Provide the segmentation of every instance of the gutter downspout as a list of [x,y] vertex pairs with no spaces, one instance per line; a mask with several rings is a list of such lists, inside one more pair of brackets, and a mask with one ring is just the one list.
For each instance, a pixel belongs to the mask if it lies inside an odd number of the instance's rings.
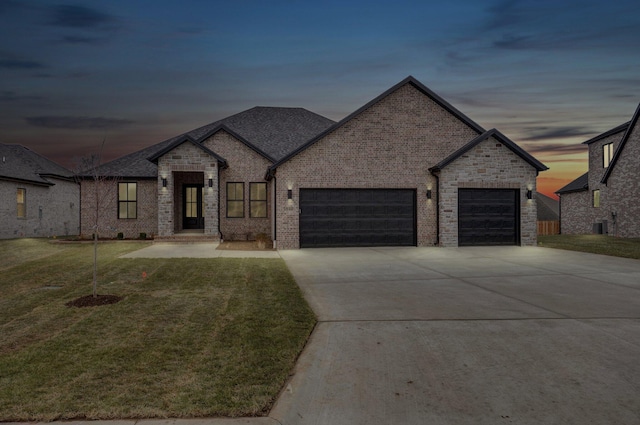
[[275,175],[273,175],[274,185],[273,204],[273,238],[274,236],[273,243],[273,248],[277,250],[277,179]]
[[223,236],[221,230],[221,226],[220,219],[221,221],[220,208],[221,210],[220,199],[221,199],[220,194],[221,186],[220,188],[221,182],[221,169],[220,164],[217,164],[218,182],[218,191],[217,195],[218,199],[217,214],[218,230],[220,241],[221,242],[223,242]]
[[440,245],[440,221],[439,200],[439,195],[440,189],[439,180],[440,182],[439,176],[434,174],[434,176],[436,180],[436,224],[437,228],[436,237],[436,241],[435,245],[438,246]]

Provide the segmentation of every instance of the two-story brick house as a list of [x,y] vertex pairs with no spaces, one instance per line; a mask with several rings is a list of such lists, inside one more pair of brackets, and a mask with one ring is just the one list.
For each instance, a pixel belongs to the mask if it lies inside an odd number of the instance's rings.
[[623,237],[640,237],[640,165],[638,161],[640,154],[640,130],[637,125],[640,112],[640,104],[631,120],[584,142],[588,147],[588,172],[557,191],[560,199],[561,234],[579,234],[600,233]]
[[[487,131],[412,77],[408,77],[337,123],[304,109],[258,107],[234,115],[105,164],[98,172],[113,178],[113,203],[102,227],[132,238],[141,232],[161,238],[171,238],[194,230],[213,239],[245,239],[265,232],[281,249],[327,246],[424,245],[456,246],[461,245],[532,245],[536,243],[536,207],[534,198],[537,174],[547,168],[497,130]],[[91,211],[91,179],[83,181],[83,233],[90,233],[84,222],[85,198],[87,214]]]

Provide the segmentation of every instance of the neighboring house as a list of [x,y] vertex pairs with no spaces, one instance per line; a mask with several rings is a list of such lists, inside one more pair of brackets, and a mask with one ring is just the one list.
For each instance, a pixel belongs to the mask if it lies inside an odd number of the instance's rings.
[[0,218],[1,224],[0,239],[27,237],[48,237],[60,235],[77,235],[79,231],[79,213],[80,209],[79,186],[74,180],[72,172],[23,146],[0,144]]
[[[137,237],[140,231],[164,240],[195,231],[214,239],[250,239],[259,233],[266,233],[280,249],[327,246],[428,245],[450,246],[467,245],[534,245],[536,241],[536,204],[533,199],[537,174],[547,168],[497,130],[485,130],[411,76],[337,123],[303,109],[256,107],[107,163],[99,169],[100,174],[116,178],[119,190],[102,228],[112,228],[128,237]],[[91,180],[82,181],[82,234],[90,234],[91,230],[85,223],[85,198],[90,206]]]
[[560,197],[561,234],[579,234],[600,233],[623,237],[640,237],[640,162],[640,129],[638,123],[640,112],[639,104],[631,120],[610,130],[584,142],[589,148],[589,168],[587,172],[556,192]]
[[536,194],[538,228],[537,233],[540,235],[554,235],[559,234],[559,201],[540,193]]

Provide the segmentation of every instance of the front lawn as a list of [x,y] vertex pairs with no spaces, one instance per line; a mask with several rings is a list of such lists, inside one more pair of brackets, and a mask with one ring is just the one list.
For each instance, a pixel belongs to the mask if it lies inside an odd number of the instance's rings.
[[119,255],[143,247],[149,243],[125,242],[99,244],[99,294],[120,295],[124,299],[116,304],[85,308],[67,307],[64,303],[91,293],[93,246],[89,244],[52,244],[45,240],[22,239],[0,242],[0,421],[48,421],[58,419],[171,418],[183,417],[263,415],[267,412],[286,380],[315,323],[315,319],[283,261],[272,259],[118,259]]
[[636,238],[619,238],[603,235],[550,235],[546,236],[538,236],[538,246],[578,251],[629,258],[640,259],[640,239]]

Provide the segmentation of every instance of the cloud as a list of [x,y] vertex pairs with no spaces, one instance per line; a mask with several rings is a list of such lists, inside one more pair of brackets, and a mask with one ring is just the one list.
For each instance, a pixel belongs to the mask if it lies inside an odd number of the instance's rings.
[[105,39],[95,37],[81,36],[64,36],[62,39],[63,42],[70,44],[83,44],[94,45],[103,43]]
[[35,96],[19,95],[14,91],[0,91],[0,102],[7,102],[30,101],[39,101],[45,98],[41,96]]
[[555,155],[561,155],[576,154],[583,153],[587,151],[587,146],[580,144],[552,143],[527,143],[527,151],[533,154],[542,153],[552,153]]
[[520,139],[524,141],[533,141],[564,138],[577,137],[585,137],[594,134],[591,130],[575,126],[577,127],[560,127],[556,128],[542,127],[538,127],[526,129],[527,133],[531,134],[530,136]]
[[41,62],[31,60],[13,59],[0,59],[0,68],[10,69],[15,70],[27,70],[40,69],[45,68],[45,65]]
[[52,11],[52,17],[50,25],[68,28],[93,28],[115,23],[115,18],[111,15],[102,12],[98,10],[83,6],[73,5],[60,5],[54,7]]
[[124,127],[134,123],[132,120],[97,117],[75,117],[53,116],[40,116],[36,117],[29,117],[25,118],[28,124],[37,127],[55,129],[112,129]]

